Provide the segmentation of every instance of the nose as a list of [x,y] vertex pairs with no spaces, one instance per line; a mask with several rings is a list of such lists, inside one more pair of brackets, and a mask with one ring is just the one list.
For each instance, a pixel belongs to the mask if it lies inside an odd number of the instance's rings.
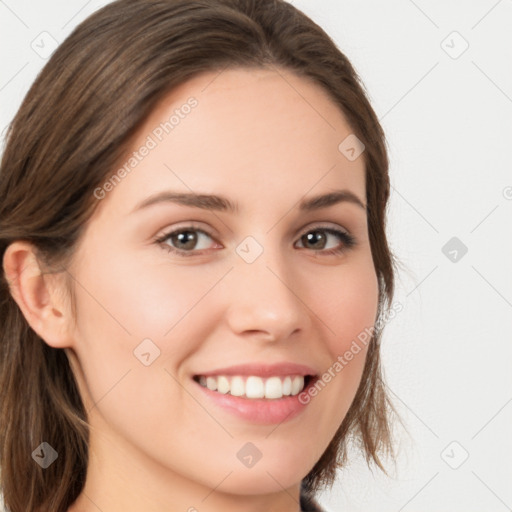
[[284,341],[306,328],[310,312],[307,307],[307,298],[296,273],[284,256],[277,251],[266,250],[253,262],[249,263],[241,259],[235,259],[235,267],[229,276],[226,288],[227,300],[226,314],[228,323],[233,333],[240,336],[247,336],[266,341]]

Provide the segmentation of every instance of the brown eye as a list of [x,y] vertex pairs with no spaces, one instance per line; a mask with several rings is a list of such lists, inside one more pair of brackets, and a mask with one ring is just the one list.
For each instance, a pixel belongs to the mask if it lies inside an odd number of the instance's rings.
[[198,237],[194,231],[186,231],[182,231],[172,234],[168,237],[178,249],[183,250],[187,250],[194,249],[197,243]]
[[156,240],[156,243],[160,244],[170,252],[176,253],[183,256],[191,256],[200,253],[203,249],[208,249],[212,244],[205,239],[212,240],[212,236],[203,230],[192,226],[188,226],[165,234],[160,237]]
[[[354,246],[356,242],[354,237],[345,232],[331,228],[321,228],[315,228],[310,230],[301,236],[300,239],[303,248],[315,251],[320,251],[326,254],[335,254],[343,252]],[[325,249],[329,239],[329,235],[341,241],[341,246],[339,244],[333,248]]]
[[311,248],[316,250],[320,250],[324,248],[326,243],[327,237],[324,233],[323,235],[321,230],[316,230],[306,234],[301,237],[301,241],[306,248]]

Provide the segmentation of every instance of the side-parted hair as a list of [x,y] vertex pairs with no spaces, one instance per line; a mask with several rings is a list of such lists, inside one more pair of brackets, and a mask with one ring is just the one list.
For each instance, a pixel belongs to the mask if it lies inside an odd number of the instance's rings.
[[[282,0],[117,0],[98,10],[75,28],[69,37],[57,48],[29,90],[6,133],[6,142],[0,168],[0,257],[16,239],[32,243],[46,272],[62,272],[69,264],[86,225],[99,202],[93,193],[116,169],[144,121],[172,89],[203,72],[242,68],[285,69],[319,84],[342,111],[354,134],[363,142],[369,238],[379,286],[378,322],[383,319],[393,300],[395,260],[389,248],[385,232],[387,204],[390,192],[385,136],[360,79],[350,62],[325,32],[301,11]],[[6,509],[10,512],[44,511],[65,512],[83,490],[87,470],[89,432],[86,412],[65,351],[48,346],[30,327],[11,294],[4,271],[0,280],[0,484]],[[345,466],[349,439],[358,442],[368,464],[372,461],[387,474],[379,454],[394,454],[390,416],[395,411],[383,380],[380,359],[381,327],[375,329],[369,343],[362,379],[350,409],[321,458],[302,481],[302,487],[310,496],[334,482],[337,468]],[[32,459],[32,451],[45,440],[58,452],[58,460],[45,470]],[[71,299],[73,303],[73,283],[66,280]]]

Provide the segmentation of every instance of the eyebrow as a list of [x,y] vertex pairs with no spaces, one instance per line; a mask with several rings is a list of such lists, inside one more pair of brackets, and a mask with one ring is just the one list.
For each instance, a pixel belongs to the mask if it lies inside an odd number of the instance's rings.
[[[239,213],[239,205],[226,197],[212,194],[187,193],[170,191],[163,191],[147,198],[137,205],[131,213],[140,210],[156,204],[169,202],[202,209],[214,211],[227,211],[233,213]],[[366,211],[366,206],[357,195],[346,189],[342,189],[319,195],[308,198],[303,198],[299,204],[299,210],[306,212],[313,211],[332,206],[336,204],[345,202],[357,205]]]

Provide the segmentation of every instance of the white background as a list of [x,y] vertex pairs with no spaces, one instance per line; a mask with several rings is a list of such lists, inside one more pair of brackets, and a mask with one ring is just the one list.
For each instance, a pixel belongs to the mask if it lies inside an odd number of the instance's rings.
[[[397,429],[400,453],[393,479],[368,469],[360,454],[355,453],[332,490],[321,495],[320,502],[329,511],[501,512],[512,509],[512,336],[512,0],[449,1],[391,0],[386,1],[326,0],[319,1],[295,0],[295,4],[325,29],[351,61],[361,77],[388,138],[393,189],[390,203],[389,232],[391,247],[405,268],[398,276],[396,299],[404,308],[385,328],[383,351],[385,374],[396,404],[406,424],[409,436]],[[78,23],[107,2],[90,0],[32,2],[25,0],[1,0],[0,5],[0,130],[2,134],[39,70],[47,62],[31,48],[46,31],[60,43]],[[468,248],[464,256],[457,247],[457,261],[451,261],[441,249],[454,236]]]

